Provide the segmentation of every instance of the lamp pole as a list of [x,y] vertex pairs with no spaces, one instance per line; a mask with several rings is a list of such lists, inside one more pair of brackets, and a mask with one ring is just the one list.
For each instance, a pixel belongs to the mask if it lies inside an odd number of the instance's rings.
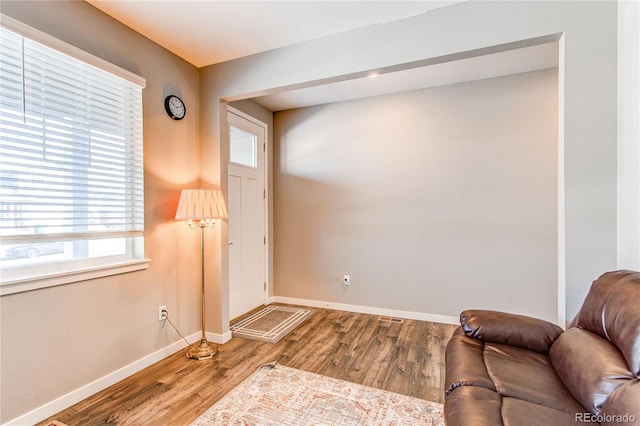
[[[187,357],[199,360],[209,359],[219,352],[218,346],[207,341],[205,334],[205,279],[204,232],[205,228],[209,227],[213,228],[215,222],[209,221],[201,220],[198,226],[200,228],[201,236],[201,328],[202,332],[200,342],[193,345],[187,352]],[[196,225],[190,224],[190,227],[196,228]]]

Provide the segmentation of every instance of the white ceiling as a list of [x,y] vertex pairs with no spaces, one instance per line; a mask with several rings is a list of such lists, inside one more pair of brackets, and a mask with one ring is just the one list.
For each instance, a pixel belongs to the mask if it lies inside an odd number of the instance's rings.
[[[363,27],[425,13],[433,9],[450,5],[461,1],[233,1],[209,0],[149,0],[145,1],[125,0],[84,0],[196,66],[201,67]],[[276,111],[418,89],[557,67],[558,63],[558,46],[556,42],[476,56],[472,54],[463,59],[425,66],[406,65],[405,69],[382,72],[375,78],[363,77],[271,94],[253,99],[267,108]]]
[[430,10],[460,2],[460,0],[450,1],[234,1],[208,0],[149,0],[145,1],[125,0],[85,0],[89,3],[196,66],[201,67],[367,26],[396,20],[425,13]]

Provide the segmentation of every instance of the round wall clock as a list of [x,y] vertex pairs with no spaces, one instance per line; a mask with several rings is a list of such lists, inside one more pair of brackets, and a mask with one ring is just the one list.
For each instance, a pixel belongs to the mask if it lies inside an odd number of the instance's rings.
[[174,95],[166,96],[164,103],[166,112],[172,119],[176,120],[180,120],[184,118],[186,114],[186,108],[184,103],[179,97]]

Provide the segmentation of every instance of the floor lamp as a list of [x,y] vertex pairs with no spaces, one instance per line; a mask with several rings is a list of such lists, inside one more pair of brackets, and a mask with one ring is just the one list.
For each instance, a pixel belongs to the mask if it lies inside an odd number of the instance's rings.
[[228,217],[227,211],[221,190],[207,189],[182,189],[181,194],[176,213],[175,219],[180,220],[188,220],[188,226],[192,229],[200,228],[201,236],[201,319],[202,333],[200,341],[191,346],[187,352],[187,357],[194,359],[201,360],[210,358],[219,351],[218,346],[207,341],[205,334],[205,269],[204,246],[204,232],[205,228],[214,226],[214,219],[223,219]]

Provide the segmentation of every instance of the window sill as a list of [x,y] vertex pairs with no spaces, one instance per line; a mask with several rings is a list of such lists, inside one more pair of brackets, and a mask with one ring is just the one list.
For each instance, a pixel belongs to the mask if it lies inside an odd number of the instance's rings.
[[147,269],[151,259],[132,259],[130,260],[120,261],[106,264],[84,267],[85,268],[63,271],[57,271],[56,273],[34,276],[24,276],[7,280],[3,279],[0,282],[0,296],[2,296],[50,287],[88,280],[137,271]]

